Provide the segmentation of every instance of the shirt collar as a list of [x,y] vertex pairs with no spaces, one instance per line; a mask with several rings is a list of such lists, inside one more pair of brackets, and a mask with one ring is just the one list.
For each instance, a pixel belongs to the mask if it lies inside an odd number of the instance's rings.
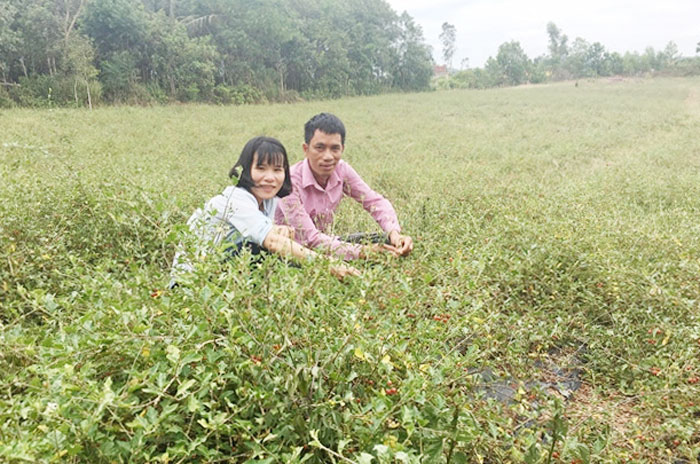
[[336,165],[336,169],[334,170],[329,178],[325,189],[317,182],[311,169],[307,158],[304,158],[302,165],[302,187],[305,189],[313,185],[317,189],[322,191],[327,190],[331,190],[341,183],[341,180],[337,173],[338,169],[342,160]]

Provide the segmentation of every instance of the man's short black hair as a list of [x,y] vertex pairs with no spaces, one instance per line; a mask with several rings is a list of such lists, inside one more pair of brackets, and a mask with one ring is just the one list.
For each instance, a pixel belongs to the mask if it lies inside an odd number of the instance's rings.
[[326,134],[341,134],[341,144],[344,145],[346,132],[345,127],[341,120],[336,116],[330,113],[319,113],[307,121],[304,127],[305,131],[305,143],[309,144],[317,129]]
[[242,151],[237,162],[231,169],[229,173],[229,177],[239,177],[237,186],[243,188],[252,194],[251,190],[255,185],[251,176],[251,167],[257,153],[257,165],[267,164],[274,165],[283,165],[285,173],[285,178],[282,186],[276,196],[280,197],[284,197],[288,195],[292,192],[292,187],[287,152],[281,142],[274,138],[262,136],[258,136],[248,141]]

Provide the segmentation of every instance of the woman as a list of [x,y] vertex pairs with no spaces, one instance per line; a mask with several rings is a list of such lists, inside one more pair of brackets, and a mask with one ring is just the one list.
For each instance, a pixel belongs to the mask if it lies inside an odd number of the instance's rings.
[[[265,251],[301,259],[315,258],[317,253],[293,241],[293,230],[285,226],[275,226],[273,222],[278,198],[288,195],[292,192],[287,153],[283,145],[277,139],[261,136],[249,140],[242,151],[238,160],[229,173],[229,177],[239,177],[237,186],[226,187],[222,193],[209,200],[203,209],[198,209],[190,218],[187,223],[197,240],[197,255],[201,258],[214,251],[222,251],[225,257],[235,256],[245,247],[255,254]],[[179,250],[174,257],[171,286],[175,286],[180,274],[193,270],[193,266],[186,258],[183,250]],[[359,275],[359,271],[352,267],[339,263],[331,266],[330,272],[341,280],[348,275]]]

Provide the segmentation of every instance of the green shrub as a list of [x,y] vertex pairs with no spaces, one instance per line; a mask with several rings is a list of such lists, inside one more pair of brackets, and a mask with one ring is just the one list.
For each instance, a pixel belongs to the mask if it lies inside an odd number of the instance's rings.
[[0,86],[0,108],[11,108],[15,106],[15,103],[11,96],[11,95],[4,86]]
[[[299,140],[302,120],[317,111],[316,104],[225,107],[187,104],[175,107],[26,110],[1,111],[0,188],[0,462],[307,462],[412,463],[513,462],[691,462],[700,450],[697,436],[700,274],[700,184],[695,163],[697,115],[690,96],[699,79],[658,79],[643,81],[596,81],[480,91],[456,91],[337,100],[333,104],[349,126],[347,158],[366,181],[394,203],[404,230],[415,238],[415,252],[404,260],[382,256],[357,264],[363,275],[341,283],[330,276],[323,259],[294,267],[271,256],[254,266],[247,254],[224,263],[210,255],[177,289],[166,291],[173,251],[182,242],[188,248],[185,222],[193,210],[230,181],[225,175],[238,148],[254,133],[273,133],[286,141]],[[377,228],[362,208],[347,200],[342,206],[333,230],[339,234]]]

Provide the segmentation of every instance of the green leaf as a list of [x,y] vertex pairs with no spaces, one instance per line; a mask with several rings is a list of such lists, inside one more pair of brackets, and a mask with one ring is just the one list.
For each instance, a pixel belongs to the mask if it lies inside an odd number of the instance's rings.
[[581,443],[577,446],[576,450],[576,454],[578,457],[583,463],[584,464],[588,464],[590,461],[590,451],[587,445]]
[[180,350],[177,346],[173,345],[168,345],[166,348],[166,356],[169,361],[174,364],[177,364],[180,358]]
[[524,461],[528,464],[534,464],[538,462],[540,457],[540,454],[536,443],[532,443],[526,452],[524,456]]
[[436,462],[441,457],[443,449],[443,439],[439,438],[440,439],[434,439],[430,440],[425,448],[425,454],[428,459],[428,462]]
[[190,379],[185,382],[181,384],[178,388],[176,395],[176,396],[181,397],[179,396],[184,396],[192,385],[193,385],[197,382],[193,379]]

